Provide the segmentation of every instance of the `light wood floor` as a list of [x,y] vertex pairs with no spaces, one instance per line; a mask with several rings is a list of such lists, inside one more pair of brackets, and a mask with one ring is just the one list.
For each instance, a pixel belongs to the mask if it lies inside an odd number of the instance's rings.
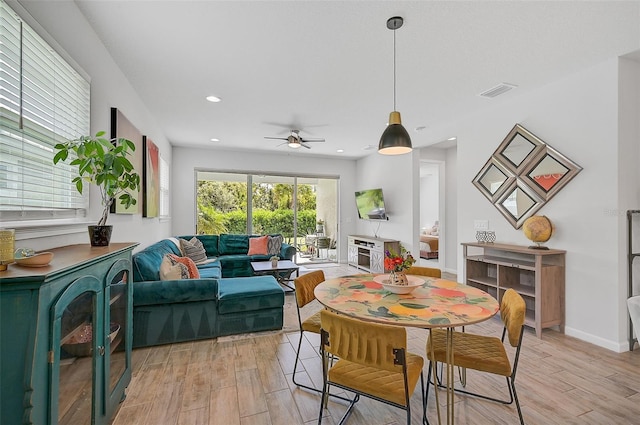
[[[205,425],[259,425],[310,424],[317,423],[320,399],[317,394],[297,388],[291,381],[298,338],[295,306],[292,294],[286,296],[285,331],[224,338],[133,350],[133,379],[127,391],[127,397],[113,421],[112,425],[160,425],[164,424]],[[565,336],[554,330],[544,330],[541,340],[529,328],[525,334],[516,383],[525,421],[529,425],[598,424],[640,424],[640,350],[620,354]],[[515,407],[456,394],[456,424],[518,424],[518,417]],[[347,423],[354,425],[393,425],[405,423],[405,412],[362,397]],[[301,356],[303,367],[297,374],[300,381],[312,382],[319,388],[321,381],[321,365],[317,350],[318,339],[313,334],[304,342]],[[469,370],[467,388],[488,390],[508,398],[504,378],[477,374]],[[415,353],[425,355],[426,330],[409,330],[409,349]],[[332,401],[324,414],[323,424],[332,425],[337,423],[345,409],[345,405]],[[498,318],[468,328],[470,332],[498,335],[502,326]],[[324,269],[327,278],[357,273],[355,269],[343,265]],[[421,408],[419,386],[412,398],[413,424],[420,424]],[[432,424],[437,423],[434,390],[430,388],[428,418]],[[445,393],[440,392],[440,404],[444,407]]]

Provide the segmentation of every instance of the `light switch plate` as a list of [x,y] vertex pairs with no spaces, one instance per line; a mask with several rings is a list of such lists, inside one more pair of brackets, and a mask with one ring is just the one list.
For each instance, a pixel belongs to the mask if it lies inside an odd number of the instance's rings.
[[474,220],[474,230],[488,230],[489,228],[489,224],[488,220]]

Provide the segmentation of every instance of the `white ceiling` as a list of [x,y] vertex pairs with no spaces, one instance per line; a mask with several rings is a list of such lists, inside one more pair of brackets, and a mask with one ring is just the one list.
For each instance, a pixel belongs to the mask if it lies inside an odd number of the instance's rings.
[[[291,128],[301,129],[302,137],[325,138],[325,143],[313,143],[313,150],[299,149],[296,154],[357,158],[374,152],[393,106],[393,32],[385,28],[388,17],[399,15],[405,18],[404,26],[396,32],[397,60],[397,108],[416,148],[440,142],[428,138],[429,129],[535,88],[586,67],[640,48],[640,2],[568,2],[512,1],[485,2],[379,1],[117,1],[75,0],[78,5],[159,124],[166,137],[174,146],[194,146],[295,153],[291,148],[263,136],[286,136]],[[477,94],[504,81],[520,87],[494,99],[481,98]],[[212,93],[224,100],[215,104],[204,99]],[[414,131],[418,126],[427,126],[427,131]]]

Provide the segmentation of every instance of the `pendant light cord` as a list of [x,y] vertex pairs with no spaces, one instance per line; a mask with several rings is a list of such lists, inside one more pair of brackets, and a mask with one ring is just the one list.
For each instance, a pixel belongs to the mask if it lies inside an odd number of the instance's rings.
[[393,33],[393,53],[394,51],[393,58],[393,80],[394,78],[393,90],[394,94],[393,95],[394,102],[393,106],[393,110],[396,111],[396,31],[394,28]]

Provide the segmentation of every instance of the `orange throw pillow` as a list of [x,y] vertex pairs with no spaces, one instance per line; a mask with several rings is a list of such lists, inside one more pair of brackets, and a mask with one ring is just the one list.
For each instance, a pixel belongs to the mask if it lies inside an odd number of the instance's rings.
[[249,238],[249,249],[247,255],[268,255],[268,250],[267,246],[268,242],[268,237],[266,234],[265,236],[259,237]]
[[189,274],[189,279],[196,279],[200,278],[199,271],[195,263],[191,258],[187,257],[180,257],[174,254],[169,254],[169,256],[177,262],[183,264],[187,267]]

